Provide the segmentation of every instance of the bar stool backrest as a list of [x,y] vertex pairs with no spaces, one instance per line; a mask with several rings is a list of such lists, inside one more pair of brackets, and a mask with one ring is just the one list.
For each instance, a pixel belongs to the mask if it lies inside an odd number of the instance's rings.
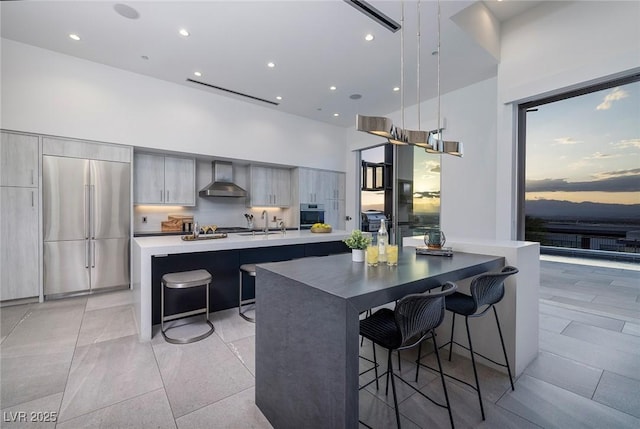
[[502,300],[504,293],[504,282],[506,278],[514,274],[518,273],[518,268],[511,266],[507,266],[497,273],[490,273],[482,274],[473,279],[470,288],[471,294],[474,300],[475,306],[474,313],[483,306],[488,305],[487,309]]
[[[428,332],[441,324],[443,320],[445,312],[445,296],[452,294],[458,287],[452,283],[448,283],[443,286],[442,292],[434,293],[425,292],[418,294],[411,294],[400,299],[396,305],[394,312],[395,320],[402,336],[402,343],[401,347],[409,347],[417,344],[424,339]],[[419,334],[420,338],[416,338]]]

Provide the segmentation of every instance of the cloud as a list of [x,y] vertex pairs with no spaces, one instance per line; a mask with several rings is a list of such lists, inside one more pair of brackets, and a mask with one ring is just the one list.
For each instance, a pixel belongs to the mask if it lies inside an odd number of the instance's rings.
[[616,155],[604,154],[600,152],[595,152],[594,154],[584,157],[584,159],[601,159],[606,158],[617,157],[620,155]]
[[426,191],[422,192],[414,192],[413,197],[416,198],[425,198],[429,199],[440,198],[440,191]]
[[639,148],[640,150],[640,138],[635,139],[622,140],[619,142],[611,144],[615,147],[623,149],[630,148]]
[[527,180],[525,187],[527,192],[554,192],[558,191],[571,192],[590,191],[613,192],[636,192],[640,191],[640,169],[630,169],[598,173],[592,181],[570,182],[565,179],[553,179]]
[[567,145],[580,143],[581,141],[574,140],[574,138],[570,137],[563,137],[554,139],[555,144]]
[[619,170],[608,172],[604,172],[598,173],[593,176],[596,180],[606,179],[616,177],[637,176],[640,180],[640,168],[635,168],[637,169]]
[[616,87],[609,93],[605,96],[603,101],[596,108],[596,110],[607,110],[611,108],[614,101],[617,101],[622,99],[628,97],[628,93],[618,87]]

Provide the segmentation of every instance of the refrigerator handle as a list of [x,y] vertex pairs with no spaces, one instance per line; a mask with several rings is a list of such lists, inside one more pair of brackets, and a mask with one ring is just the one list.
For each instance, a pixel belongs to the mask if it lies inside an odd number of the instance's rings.
[[91,268],[95,268],[95,261],[96,257],[95,253],[96,248],[95,241],[93,240],[91,241],[92,245],[91,254],[92,252],[91,259]]
[[95,185],[91,185],[90,188],[90,211],[89,215],[91,231],[90,230],[91,235],[91,239],[95,239]]
[[89,241],[85,241],[85,268],[89,269],[89,262],[90,254],[89,256],[90,249],[89,245],[90,245]]
[[85,239],[88,239],[90,234],[89,229],[89,199],[90,201],[89,192],[89,185],[85,185],[85,204],[84,221],[84,225]]

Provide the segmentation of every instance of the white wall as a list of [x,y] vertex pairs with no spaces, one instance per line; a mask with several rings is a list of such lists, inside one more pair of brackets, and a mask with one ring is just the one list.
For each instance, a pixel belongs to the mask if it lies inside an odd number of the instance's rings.
[[1,38],[1,68],[2,107],[0,127],[6,129],[100,141],[219,157],[344,171],[344,129],[205,91],[171,83],[128,72]]

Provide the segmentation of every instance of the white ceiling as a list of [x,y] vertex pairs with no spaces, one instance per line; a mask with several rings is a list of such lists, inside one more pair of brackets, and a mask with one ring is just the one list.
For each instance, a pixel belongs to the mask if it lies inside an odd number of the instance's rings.
[[[3,1],[0,5],[2,37],[194,88],[236,98],[224,92],[187,82],[188,78],[274,102],[277,106],[259,101],[243,100],[308,118],[341,126],[353,126],[356,114],[381,115],[400,109],[400,93],[391,90],[401,84],[401,31],[393,33],[342,0],[174,1],[49,1]],[[495,76],[498,61],[448,18],[477,2],[441,1],[441,92],[447,92]],[[433,98],[437,92],[437,56],[431,55],[437,45],[437,1],[421,0],[421,30],[420,83],[422,100]],[[417,1],[405,1],[404,106],[416,104],[417,31]],[[541,1],[483,1],[501,22],[541,3]],[[397,22],[401,21],[401,1],[373,1],[368,2]],[[128,19],[115,12],[116,3],[127,4],[139,13],[139,19]],[[182,27],[191,33],[188,38],[177,34]],[[79,34],[81,41],[74,41],[67,37],[69,33]],[[363,39],[368,32],[376,38],[369,43]],[[271,70],[265,65],[272,60],[277,66]],[[362,95],[358,100],[350,99],[351,94]],[[202,77],[193,76],[194,71],[202,71]]]

